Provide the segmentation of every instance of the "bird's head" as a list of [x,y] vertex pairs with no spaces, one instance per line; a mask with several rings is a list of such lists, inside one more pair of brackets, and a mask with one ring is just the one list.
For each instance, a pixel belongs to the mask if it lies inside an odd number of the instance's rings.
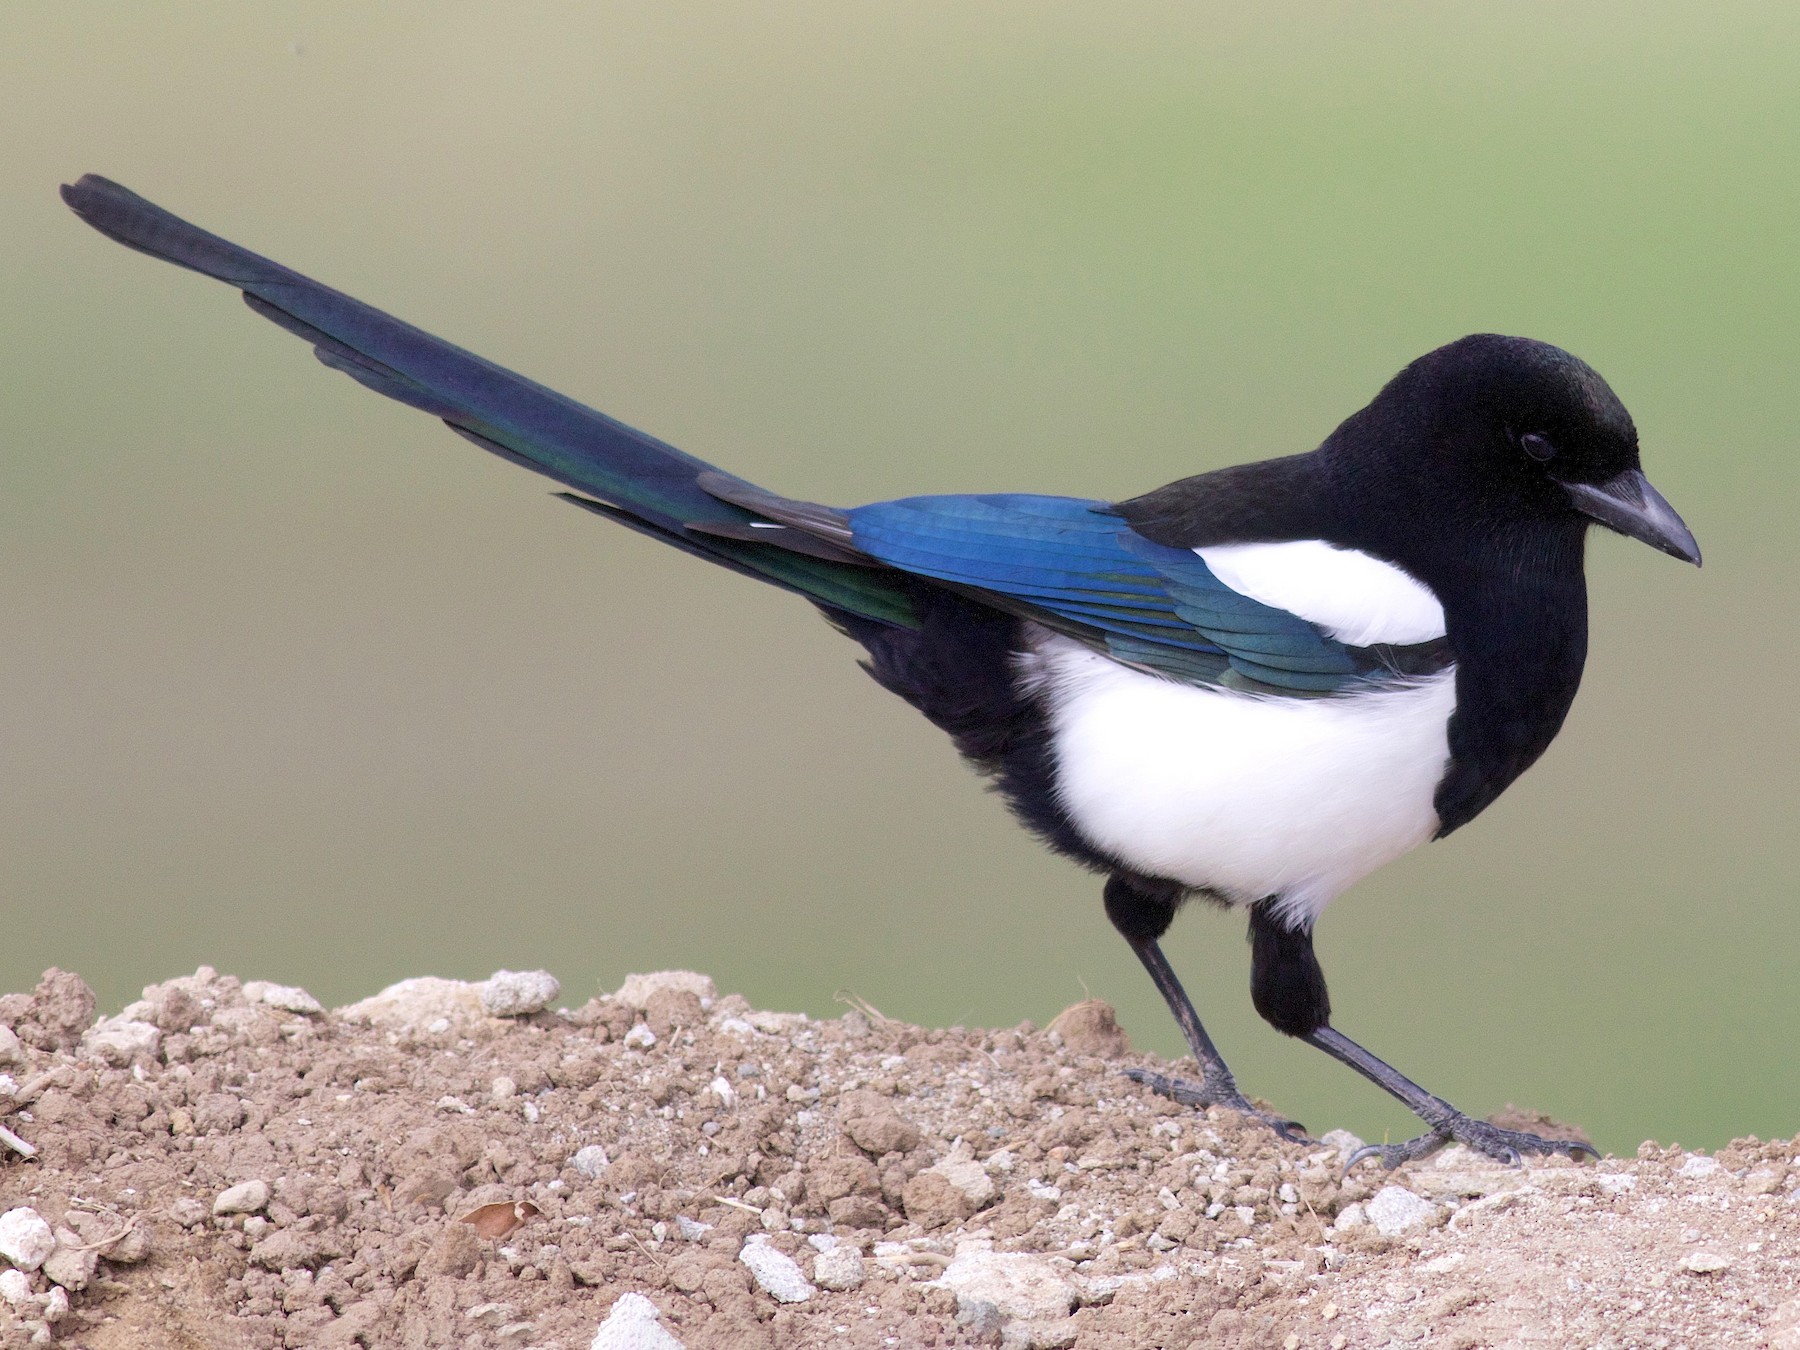
[[1556,346],[1521,338],[1479,333],[1446,345],[1412,362],[1392,380],[1369,406],[1343,425],[1328,447],[1353,469],[1404,487],[1421,510],[1446,510],[1471,529],[1528,520],[1594,521],[1691,563],[1701,562],[1697,544],[1684,522],[1641,472],[1636,429],[1628,412],[1606,382],[1587,364]]

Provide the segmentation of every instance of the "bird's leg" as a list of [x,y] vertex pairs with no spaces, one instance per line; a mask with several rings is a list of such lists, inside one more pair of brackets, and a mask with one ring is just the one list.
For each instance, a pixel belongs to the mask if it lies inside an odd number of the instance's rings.
[[1386,1170],[1426,1156],[1452,1142],[1458,1142],[1482,1154],[1517,1166],[1526,1154],[1600,1157],[1598,1150],[1584,1140],[1548,1138],[1526,1132],[1506,1129],[1468,1116],[1419,1085],[1334,1028],[1324,1026],[1300,1037],[1374,1082],[1403,1103],[1426,1123],[1428,1132],[1403,1143],[1366,1146],[1351,1155],[1345,1169],[1368,1157],[1377,1158]]
[[1184,892],[1172,884],[1115,874],[1106,885],[1107,914],[1144,966],[1178,1024],[1201,1070],[1201,1082],[1197,1084],[1138,1068],[1123,1070],[1126,1076],[1179,1103],[1192,1106],[1224,1106],[1259,1120],[1289,1142],[1308,1142],[1303,1126],[1255,1107],[1240,1091],[1232,1074],[1205,1029],[1187,993],[1160,948],[1158,938],[1167,928]]
[[1515,1164],[1526,1154],[1600,1155],[1588,1143],[1575,1140],[1553,1140],[1475,1120],[1417,1084],[1329,1025],[1330,1007],[1323,974],[1314,952],[1310,928],[1290,928],[1265,901],[1251,909],[1252,996],[1259,1013],[1279,1030],[1315,1046],[1369,1079],[1406,1105],[1429,1126],[1426,1134],[1400,1144],[1367,1146],[1352,1155],[1345,1167],[1374,1156],[1388,1169],[1425,1156],[1453,1141],[1500,1160]]

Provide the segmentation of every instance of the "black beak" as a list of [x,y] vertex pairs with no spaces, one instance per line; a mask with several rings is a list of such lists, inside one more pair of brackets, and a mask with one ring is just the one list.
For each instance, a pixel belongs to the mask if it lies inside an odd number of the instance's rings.
[[1600,484],[1563,483],[1577,510],[1614,530],[1695,565],[1701,564],[1701,554],[1694,536],[1666,499],[1650,484],[1641,471],[1632,468]]

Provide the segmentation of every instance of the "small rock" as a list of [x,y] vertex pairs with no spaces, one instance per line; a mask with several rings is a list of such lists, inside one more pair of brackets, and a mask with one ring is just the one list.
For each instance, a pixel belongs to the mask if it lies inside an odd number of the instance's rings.
[[1059,1320],[1070,1316],[1077,1299],[1077,1289],[1059,1265],[1044,1257],[1029,1254],[969,1251],[959,1253],[932,1287],[946,1288],[957,1296],[959,1316],[972,1322],[999,1318],[1035,1322]]
[[97,1057],[109,1064],[120,1067],[156,1058],[162,1036],[162,1030],[150,1022],[119,1019],[106,1019],[95,1025],[82,1036],[80,1049],[83,1053]]
[[26,1061],[26,1053],[22,1043],[10,1027],[0,1025],[0,1067],[23,1065]]
[[1100,999],[1088,999],[1071,1006],[1057,1015],[1045,1029],[1045,1034],[1055,1036],[1071,1051],[1077,1054],[1110,1057],[1129,1053],[1131,1048],[1128,1038],[1118,1023],[1114,1008]]
[[691,971],[672,970],[640,974],[630,974],[612,997],[628,1007],[640,1012],[647,1010],[651,995],[661,990],[672,989],[690,992],[707,1004],[718,996],[716,986],[711,977]]
[[1722,1170],[1722,1165],[1713,1157],[1695,1154],[1689,1157],[1676,1174],[1685,1179],[1701,1179],[1713,1176]]
[[76,1292],[85,1290],[95,1274],[98,1262],[98,1253],[77,1245],[79,1240],[74,1233],[59,1233],[57,1245],[41,1266],[44,1275],[56,1284]]
[[1438,1207],[1402,1186],[1386,1186],[1367,1203],[1367,1213],[1370,1220],[1384,1237],[1393,1237],[1428,1226],[1439,1214]]
[[696,1026],[704,1020],[704,1010],[700,997],[691,990],[674,988],[663,988],[655,991],[648,997],[644,1011],[645,1020],[652,1030],[663,1035],[669,1034],[678,1028]]
[[172,1201],[167,1210],[170,1220],[185,1228],[193,1228],[204,1222],[208,1216],[208,1208],[203,1201],[193,1197],[182,1197]]
[[863,1258],[856,1248],[847,1244],[840,1244],[817,1253],[813,1261],[813,1282],[821,1288],[834,1291],[845,1291],[858,1288],[865,1282],[866,1274]]
[[596,1179],[609,1167],[610,1161],[604,1148],[596,1144],[592,1144],[581,1147],[571,1158],[570,1162],[577,1172],[591,1180]]
[[517,1083],[512,1077],[501,1076],[493,1079],[490,1085],[490,1098],[496,1102],[504,1102],[514,1097],[517,1092]]
[[999,1344],[1001,1350],[1064,1350],[1075,1345],[1080,1327],[1072,1320],[1064,1319],[1051,1322],[1034,1322],[1012,1321],[1004,1326]]
[[19,1269],[8,1269],[0,1272],[0,1300],[15,1307],[23,1304],[32,1297],[31,1281],[29,1275]]
[[870,1098],[857,1104],[861,1108],[848,1112],[842,1127],[847,1136],[860,1148],[877,1158],[892,1152],[907,1153],[920,1145],[922,1136],[918,1127],[905,1119],[879,1099]]
[[[440,1034],[453,1028],[477,1023],[485,1017],[478,984],[435,977],[415,977],[391,985],[369,998],[336,1010],[336,1015],[347,1020],[398,1030]],[[432,1028],[439,1022],[444,1025],[436,1031]]]
[[529,1015],[547,1008],[560,994],[560,983],[551,973],[542,970],[523,972],[499,970],[478,986],[481,1006],[489,1015],[497,1017],[517,1017]]
[[302,988],[295,986],[284,986],[265,981],[249,981],[242,986],[243,998],[252,1003],[260,1003],[275,1009],[307,1016],[324,1016],[325,1010],[319,1001]]
[[1716,1274],[1727,1270],[1732,1264],[1728,1257],[1702,1249],[1689,1253],[1682,1263],[1683,1269],[1696,1274]]
[[1346,1163],[1353,1154],[1365,1146],[1365,1141],[1346,1130],[1334,1129],[1321,1136],[1320,1143],[1336,1151],[1338,1155],[1340,1163]]
[[19,1207],[0,1215],[0,1255],[19,1270],[29,1272],[38,1269],[54,1250],[56,1245],[54,1234],[49,1224],[33,1208]]
[[798,1264],[758,1235],[754,1235],[744,1243],[738,1258],[750,1271],[758,1286],[779,1303],[799,1303],[809,1300],[817,1290],[807,1280]]
[[453,1278],[461,1278],[471,1273],[480,1264],[482,1255],[480,1240],[472,1227],[459,1223],[451,1223],[439,1234],[419,1262],[418,1271],[421,1276],[443,1276]]
[[[248,1257],[250,1264],[269,1270],[280,1271],[315,1268],[341,1253],[320,1234],[292,1228],[270,1230],[253,1244]],[[253,1220],[246,1223],[246,1233],[250,1231]]]
[[632,1027],[623,1038],[623,1044],[629,1049],[646,1050],[656,1045],[657,1037],[647,1024],[640,1022]]
[[476,1325],[489,1328],[497,1328],[515,1319],[517,1311],[515,1305],[503,1302],[486,1302],[471,1307],[464,1312],[464,1319]]
[[259,1179],[252,1179],[227,1188],[216,1196],[212,1206],[212,1215],[217,1216],[254,1213],[262,1210],[269,1202],[271,1191],[268,1183]]
[[590,1344],[589,1350],[685,1350],[683,1343],[661,1325],[659,1312],[650,1299],[640,1293],[630,1292],[618,1298]]
[[1334,1229],[1339,1232],[1352,1231],[1365,1225],[1368,1220],[1364,1206],[1358,1202],[1348,1205],[1337,1215],[1333,1225]]
[[97,1004],[93,991],[78,975],[53,967],[46,970],[32,995],[28,1018],[14,1026],[21,1039],[43,1050],[66,1050],[72,1048],[94,1021]]

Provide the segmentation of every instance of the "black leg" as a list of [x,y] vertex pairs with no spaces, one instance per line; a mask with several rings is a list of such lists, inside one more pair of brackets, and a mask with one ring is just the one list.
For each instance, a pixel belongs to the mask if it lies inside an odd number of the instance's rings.
[[1345,1169],[1366,1158],[1375,1157],[1388,1169],[1421,1158],[1454,1141],[1494,1158],[1517,1166],[1525,1154],[1563,1154],[1575,1159],[1586,1154],[1598,1159],[1599,1151],[1586,1141],[1551,1139],[1525,1132],[1509,1130],[1471,1118],[1417,1084],[1343,1034],[1326,1025],[1300,1037],[1363,1075],[1406,1105],[1429,1126],[1427,1133],[1399,1144],[1369,1145],[1351,1155]]
[[1308,1143],[1302,1126],[1254,1107],[1236,1085],[1235,1079],[1204,1027],[1191,1001],[1160,948],[1158,938],[1165,932],[1186,892],[1174,884],[1115,874],[1107,883],[1105,894],[1108,915],[1144,966],[1178,1024],[1202,1072],[1199,1085],[1138,1068],[1124,1070],[1126,1076],[1186,1106],[1228,1106],[1264,1123],[1286,1140]]
[[1352,1155],[1345,1167],[1369,1157],[1377,1157],[1387,1169],[1420,1158],[1454,1141],[1497,1159],[1517,1165],[1524,1154],[1600,1155],[1584,1141],[1548,1139],[1471,1119],[1329,1025],[1330,1007],[1323,975],[1314,953],[1310,930],[1289,928],[1265,902],[1251,909],[1250,934],[1253,950],[1252,995],[1259,1013],[1276,1028],[1326,1052],[1390,1093],[1426,1122],[1427,1133],[1401,1144],[1369,1146]]

